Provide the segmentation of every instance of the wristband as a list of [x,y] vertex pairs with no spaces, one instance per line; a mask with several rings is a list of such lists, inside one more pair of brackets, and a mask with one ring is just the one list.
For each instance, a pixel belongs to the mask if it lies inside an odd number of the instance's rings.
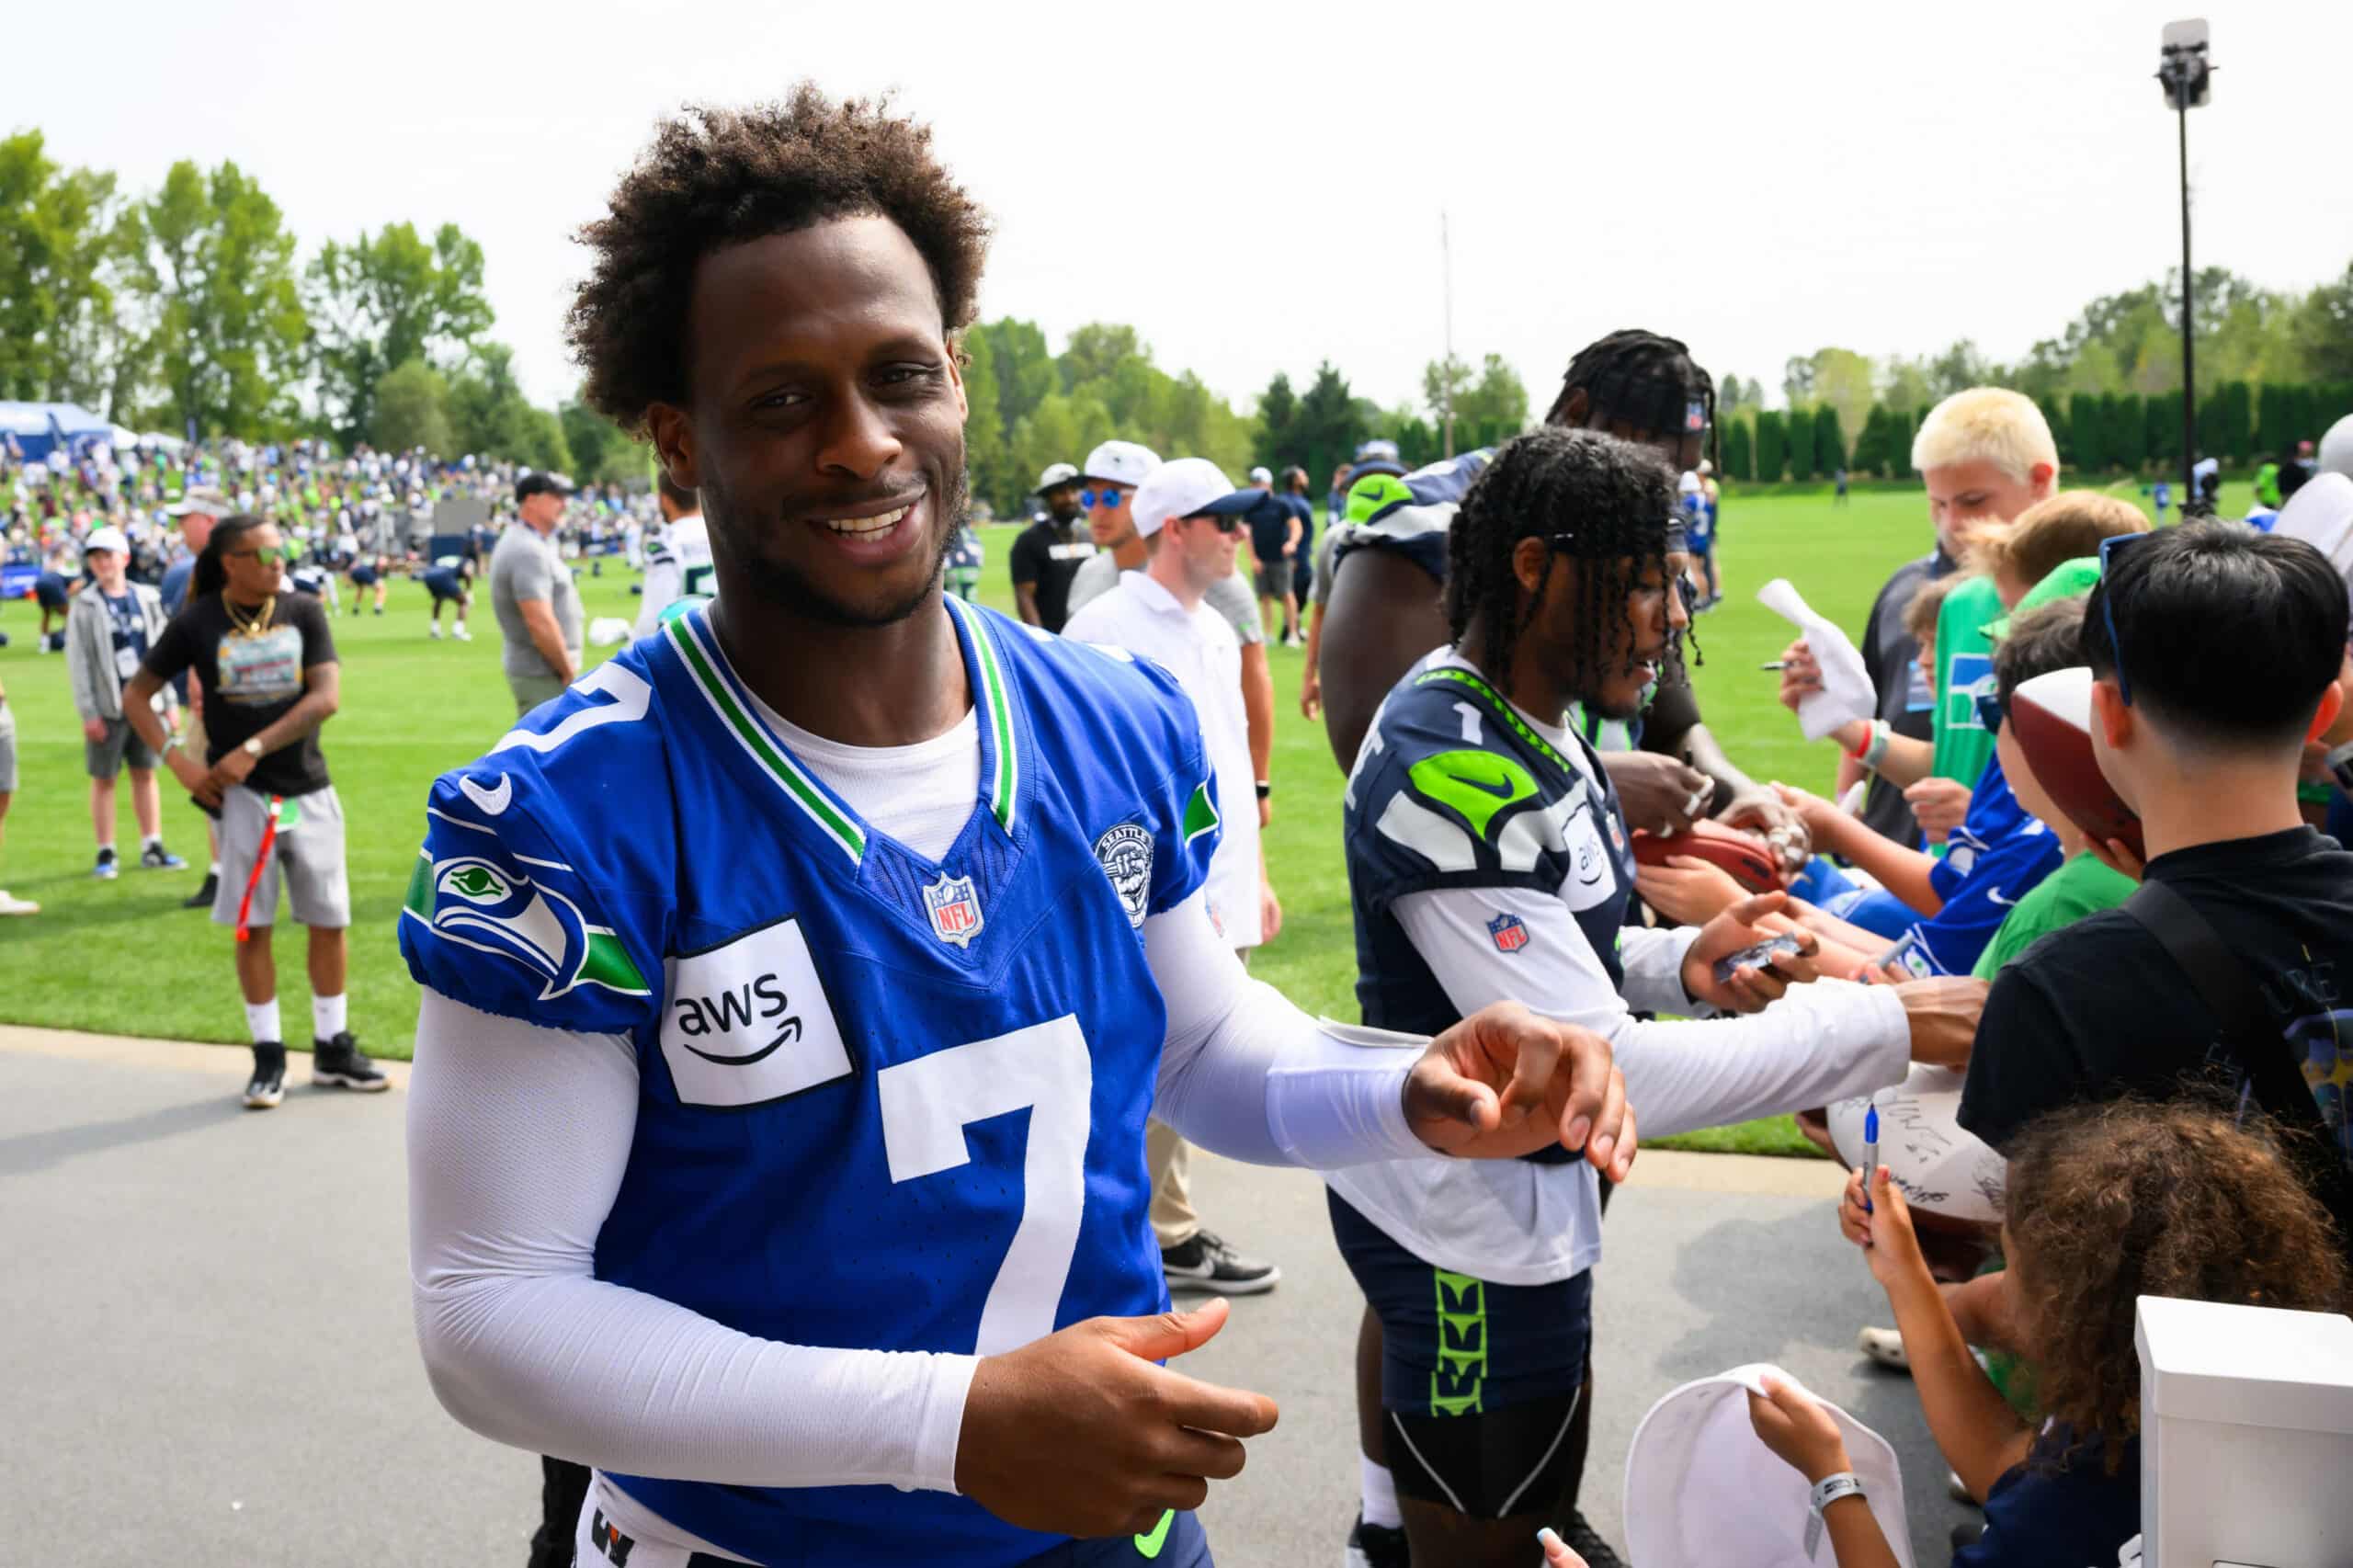
[[1805,1535],[1805,1552],[1810,1559],[1813,1554],[1824,1528],[1824,1511],[1829,1504],[1847,1496],[1866,1496],[1865,1489],[1859,1478],[1851,1471],[1841,1471],[1825,1477],[1812,1488],[1809,1514]]
[[1893,737],[1892,728],[1886,721],[1875,720],[1871,722],[1870,736],[1864,746],[1854,757],[1865,770],[1877,774],[1890,746]]
[[1258,780],[1256,784],[1256,798],[1262,801],[1269,799],[1271,795],[1271,783],[1267,780]]
[[1847,757],[1860,764],[1876,737],[1877,721],[1868,722],[1865,736],[1858,744],[1851,748],[1844,748]]
[[2340,788],[2353,793],[2353,742],[2348,742],[2329,750],[2325,756],[2325,766]]

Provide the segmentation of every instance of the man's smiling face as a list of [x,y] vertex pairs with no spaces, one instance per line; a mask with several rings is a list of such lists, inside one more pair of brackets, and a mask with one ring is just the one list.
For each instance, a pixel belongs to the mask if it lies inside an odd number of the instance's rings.
[[862,214],[719,249],[699,264],[688,324],[689,409],[656,404],[650,416],[674,481],[699,492],[723,580],[733,568],[760,602],[838,625],[885,625],[910,616],[934,590],[964,501],[964,392],[930,274],[913,242],[888,218]]

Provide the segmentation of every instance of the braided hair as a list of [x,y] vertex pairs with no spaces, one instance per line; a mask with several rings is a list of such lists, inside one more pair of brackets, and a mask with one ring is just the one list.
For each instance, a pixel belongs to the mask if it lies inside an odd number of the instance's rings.
[[228,575],[224,557],[244,535],[263,526],[265,519],[248,513],[219,518],[194,564],[189,597],[192,601],[224,590]]
[[[1475,619],[1482,633],[1481,646],[1469,652],[1493,679],[1507,679],[1519,636],[1533,617],[1559,557],[1565,553],[1584,562],[1575,613],[1577,665],[1586,679],[1597,679],[1613,642],[1622,642],[1630,662],[1635,646],[1624,572],[1665,571],[1677,500],[1675,480],[1663,460],[1648,449],[1597,432],[1547,425],[1514,439],[1498,449],[1468,492],[1449,530],[1445,602],[1451,642],[1460,648]],[[1513,558],[1519,541],[1532,537],[1549,541],[1544,570],[1523,608]],[[1666,657],[1671,666],[1680,664],[1679,638],[1671,635]]]
[[1642,329],[1626,329],[1608,334],[1578,352],[1564,372],[1562,388],[1546,416],[1546,425],[1563,424],[1572,394],[1582,389],[1587,395],[1586,419],[1624,425],[1631,429],[1662,435],[1691,430],[1694,404],[1704,423],[1715,468],[1722,468],[1716,429],[1716,394],[1711,376],[1693,360],[1685,343]]

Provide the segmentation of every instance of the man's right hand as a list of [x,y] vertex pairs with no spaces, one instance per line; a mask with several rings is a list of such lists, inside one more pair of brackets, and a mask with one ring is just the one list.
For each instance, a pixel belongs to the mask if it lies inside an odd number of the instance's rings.
[[1819,666],[1806,641],[1802,638],[1790,644],[1781,654],[1781,678],[1779,697],[1781,704],[1794,713],[1802,700],[1823,690],[1824,687]]
[[165,760],[176,778],[192,796],[207,804],[217,806],[221,803],[219,792],[213,787],[210,771],[182,746],[176,746],[165,754]]
[[1911,1033],[1911,1059],[1917,1062],[1954,1069],[1966,1067],[1990,985],[1986,981],[1955,976],[1908,980],[1892,986],[1904,1008]]
[[993,1514],[1022,1528],[1084,1538],[1148,1533],[1168,1509],[1196,1510],[1208,1496],[1208,1481],[1238,1475],[1246,1459],[1241,1438],[1261,1435],[1276,1425],[1278,1408],[1264,1395],[1206,1384],[1153,1363],[1199,1348],[1224,1326],[1230,1308],[1222,1299],[1186,1312],[1147,1317],[1088,1319],[1016,1350],[981,1358],[967,1393],[956,1464],[956,1487]]
[[1640,750],[1605,754],[1602,763],[1616,789],[1630,826],[1668,835],[1688,831],[1695,820],[1706,811],[1713,794],[1713,782],[1706,774],[1675,757]]
[[86,740],[93,744],[103,744],[108,737],[108,724],[105,719],[97,717],[85,718],[82,728]]

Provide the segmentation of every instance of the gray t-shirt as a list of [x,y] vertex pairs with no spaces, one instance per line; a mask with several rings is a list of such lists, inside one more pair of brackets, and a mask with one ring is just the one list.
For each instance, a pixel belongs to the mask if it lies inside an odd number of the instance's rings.
[[[1267,639],[1256,597],[1238,570],[1208,588],[1203,601],[1230,623],[1243,646],[1263,643]],[[1100,551],[1082,562],[1071,582],[1067,602],[1067,613],[1074,615],[1081,607],[1117,585],[1120,570],[1111,553]]]
[[493,608],[504,639],[503,669],[510,676],[552,677],[557,675],[536,647],[518,605],[523,601],[542,600],[551,604],[564,646],[575,654],[582,646],[582,611],[570,568],[561,560],[552,542],[543,539],[527,524],[516,520],[504,529],[493,552],[489,573]]

